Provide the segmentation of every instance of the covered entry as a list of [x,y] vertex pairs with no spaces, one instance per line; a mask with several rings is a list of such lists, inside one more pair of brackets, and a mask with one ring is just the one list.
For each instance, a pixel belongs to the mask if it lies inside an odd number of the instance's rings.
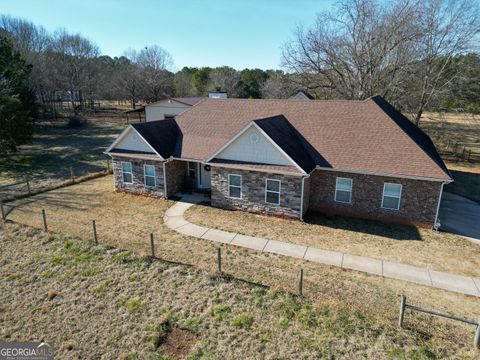
[[211,172],[210,165],[207,165],[200,162],[188,161],[188,177],[193,180],[194,186],[198,189],[207,190],[211,190]]

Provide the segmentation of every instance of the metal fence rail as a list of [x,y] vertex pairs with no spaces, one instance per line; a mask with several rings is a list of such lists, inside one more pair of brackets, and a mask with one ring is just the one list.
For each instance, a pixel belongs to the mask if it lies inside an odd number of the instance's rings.
[[480,316],[477,321],[467,319],[454,315],[447,314],[443,313],[430,309],[423,308],[415,305],[406,303],[406,297],[403,295],[401,295],[400,308],[399,319],[398,323],[399,327],[403,327],[403,323],[406,309],[410,309],[416,311],[432,315],[457,321],[476,326],[476,330],[474,338],[474,347],[480,350]]

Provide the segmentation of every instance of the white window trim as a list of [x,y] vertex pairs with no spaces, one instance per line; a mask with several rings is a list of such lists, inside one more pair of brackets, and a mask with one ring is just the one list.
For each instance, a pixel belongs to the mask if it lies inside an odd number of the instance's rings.
[[[243,195],[243,180],[242,175],[234,174],[228,174],[228,198],[235,199],[242,199]],[[230,194],[230,187],[240,188],[240,197],[231,197]],[[240,178],[240,186],[235,185],[231,185],[230,178],[232,176],[239,176]]]
[[[268,204],[276,205],[280,205],[281,186],[281,180],[265,178],[265,203]],[[267,185],[268,181],[275,181],[279,183],[279,189],[278,193],[277,191],[268,190]],[[267,194],[268,192],[278,194],[278,203],[274,203],[270,202],[267,201]]]
[[[144,164],[144,186],[148,188],[156,188],[156,169],[154,165],[150,164]],[[146,167],[148,166],[152,166],[154,170],[154,174],[153,176],[151,175],[146,175]],[[153,177],[154,181],[154,185],[152,186],[146,184],[146,178],[147,176],[149,177]]]
[[[403,186],[402,184],[395,183],[391,183],[385,182],[387,183],[384,183],[382,198],[382,203],[381,205],[382,209],[397,211],[400,209],[401,200],[402,196]],[[396,208],[394,208],[384,207],[384,205],[385,191],[386,185],[399,185],[400,187],[400,192],[398,198],[398,207]],[[393,199],[393,195],[388,197],[392,197]]]
[[[353,187],[353,179],[349,178],[341,177],[336,177],[336,183],[334,199],[335,202],[350,204],[351,204]],[[338,181],[339,179],[348,180],[350,180],[350,183],[349,200],[348,202],[346,201],[337,200],[337,192],[339,189],[338,188]],[[340,190],[341,191],[347,191],[345,190]]]
[[[127,161],[123,161],[121,162],[122,176],[122,180],[124,184],[133,184],[133,166],[131,162]],[[123,174],[124,175],[125,173],[130,174],[132,179],[132,181],[130,182],[125,182]],[[130,172],[124,170],[124,164],[128,164],[126,163],[130,164],[131,170]]]

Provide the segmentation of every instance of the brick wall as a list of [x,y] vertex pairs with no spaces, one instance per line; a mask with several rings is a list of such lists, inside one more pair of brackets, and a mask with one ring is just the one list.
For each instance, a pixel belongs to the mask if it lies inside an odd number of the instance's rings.
[[173,160],[165,163],[165,169],[167,176],[166,175],[167,191],[167,197],[175,194],[183,189],[186,175],[187,175],[187,166],[188,162],[186,161]]
[[[147,160],[114,157],[112,161],[113,167],[113,172],[115,184],[115,189],[121,191],[126,191],[138,194],[146,194],[160,197],[164,197],[164,178],[162,162]],[[146,187],[144,183],[144,164],[153,165],[155,166],[156,185],[154,188]],[[132,184],[124,183],[121,162],[124,161],[131,162],[132,166],[133,180]]]
[[[331,215],[335,214],[380,220],[388,222],[394,222],[411,224],[423,226],[433,226],[435,219],[441,183],[437,182],[358,174],[328,171],[316,170],[311,174],[310,201],[310,210],[319,211]],[[402,193],[400,203],[400,209],[396,211],[381,208],[383,191],[383,186],[385,182],[402,184]],[[351,204],[338,203],[334,201],[336,181],[336,177],[352,178],[352,199]]]
[[[298,218],[300,215],[300,210],[301,202],[300,198],[301,190],[301,177],[253,171],[222,168],[217,166],[211,167],[211,200],[212,206],[221,208],[241,210],[250,212]],[[267,204],[265,201],[265,178],[280,180],[281,184],[280,205]],[[242,199],[237,199],[229,198],[228,179],[228,174],[236,174],[242,176]]]

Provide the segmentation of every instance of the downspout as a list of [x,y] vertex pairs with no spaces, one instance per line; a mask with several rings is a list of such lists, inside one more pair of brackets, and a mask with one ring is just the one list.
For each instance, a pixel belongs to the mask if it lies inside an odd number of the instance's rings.
[[436,215],[435,217],[434,228],[437,232],[438,230],[438,229],[441,225],[438,220],[439,211],[442,197],[443,192],[443,188],[445,184],[445,182],[442,182],[440,191],[439,198],[437,206]]

